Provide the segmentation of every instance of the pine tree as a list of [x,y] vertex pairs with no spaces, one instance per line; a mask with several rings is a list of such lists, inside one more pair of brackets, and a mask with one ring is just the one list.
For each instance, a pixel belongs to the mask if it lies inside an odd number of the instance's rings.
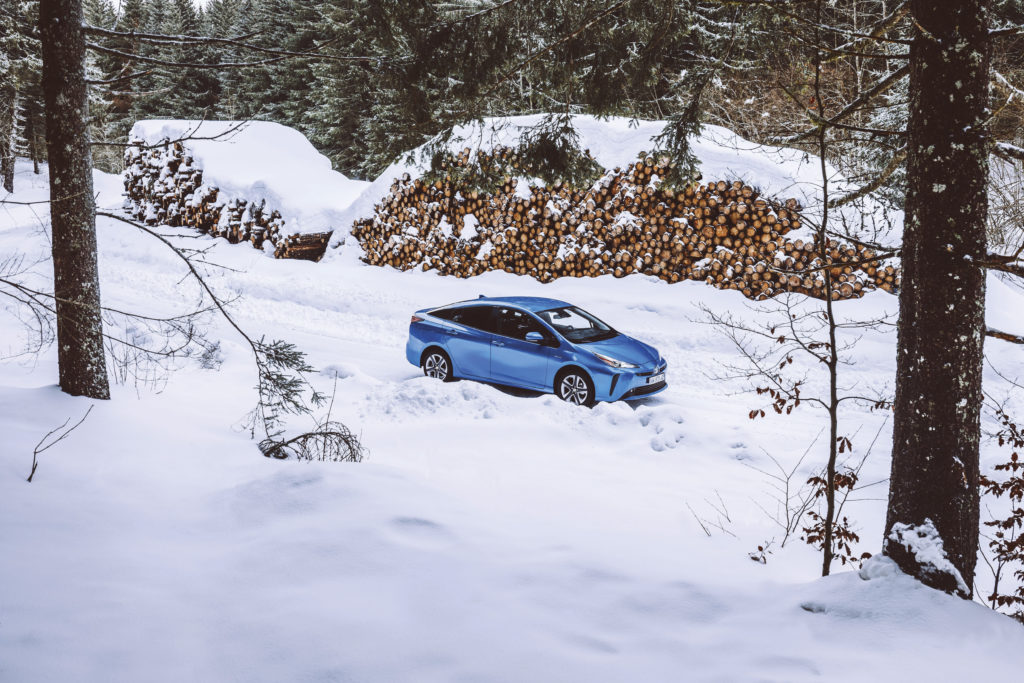
[[91,160],[87,120],[87,93],[85,79],[85,45],[81,0],[41,0],[39,17],[51,195],[50,200],[59,376],[61,389],[70,394],[99,399],[109,399],[109,386],[106,371],[100,299]]
[[[218,37],[233,37],[233,31],[239,15],[240,0],[210,0],[202,17],[202,28],[204,35]],[[230,95],[228,91],[228,77],[234,71],[212,71],[208,70],[204,73],[208,79],[210,116],[216,119],[233,119],[228,102]],[[202,56],[206,63],[223,63],[233,56],[233,52],[223,46],[215,45],[204,49]]]
[[[985,303],[985,271],[979,266],[986,258],[989,63],[991,52],[989,0],[913,0],[910,5],[915,25],[911,56],[906,214],[903,248],[892,465],[884,550],[905,571],[929,585],[967,598],[971,595],[979,536],[979,448]],[[920,538],[940,540],[954,571],[929,561],[929,555],[914,552]]]
[[[362,125],[370,117],[377,79],[371,59],[356,61],[323,61],[312,63],[311,106],[303,116],[304,126],[311,140],[343,173],[355,177],[369,176],[377,168],[371,167],[368,174],[363,164],[369,155],[369,146],[360,133]],[[323,11],[324,33],[335,42],[323,52],[334,55],[344,50],[351,55],[372,55],[375,41],[363,27],[373,17],[374,5],[370,0],[328,0]]]
[[[117,146],[103,144],[115,142],[120,138],[119,118],[114,108],[114,98],[119,95],[121,87],[131,87],[129,82],[108,85],[94,84],[89,86],[89,124],[90,138],[93,142],[93,161],[97,168],[109,172],[118,172],[121,168],[121,151]],[[117,15],[111,0],[83,0],[83,11],[86,24],[112,30],[117,22]],[[102,53],[86,51],[86,76],[92,81],[109,81],[119,74],[118,58]]]
[[[131,97],[131,119],[136,120],[162,117],[172,115],[164,101],[172,90],[173,78],[170,67],[143,62],[138,70],[152,72],[132,80],[134,93]],[[171,0],[148,0],[145,7],[145,17],[144,32],[156,34],[173,34],[173,20]],[[139,41],[132,53],[148,57],[168,61],[173,59],[172,46]]]
[[19,150],[30,152],[31,139],[25,133],[25,127],[34,121],[33,117],[38,108],[39,86],[41,75],[41,58],[35,19],[38,15],[38,2],[17,2],[13,0],[0,0],[0,15],[4,19],[0,26],[0,179],[5,190],[13,193],[15,157]]
[[[229,70],[220,76],[221,94],[217,105],[222,117],[231,120],[240,120],[252,118],[255,111],[252,95],[259,89],[255,77],[258,73],[255,68]],[[229,31],[230,36],[249,36],[256,32],[256,25],[254,20],[256,0],[239,0]],[[223,49],[221,56],[225,61],[236,63],[241,61],[246,57],[241,48],[230,46]]]

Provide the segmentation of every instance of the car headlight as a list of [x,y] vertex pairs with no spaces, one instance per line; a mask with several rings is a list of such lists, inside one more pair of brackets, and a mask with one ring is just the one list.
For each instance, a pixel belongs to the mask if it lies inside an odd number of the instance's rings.
[[636,368],[639,367],[635,364],[625,362],[600,354],[595,352],[594,355],[600,360],[611,367],[620,368]]

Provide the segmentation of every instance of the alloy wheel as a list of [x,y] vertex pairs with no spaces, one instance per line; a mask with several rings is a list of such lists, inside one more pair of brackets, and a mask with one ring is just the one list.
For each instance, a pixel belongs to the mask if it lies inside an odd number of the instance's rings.
[[447,380],[449,373],[449,368],[447,359],[442,355],[438,353],[433,353],[428,356],[423,365],[426,376],[443,380]]
[[563,378],[560,385],[560,397],[564,400],[577,405],[585,405],[589,398],[589,388],[585,379],[579,375],[574,373],[570,373]]

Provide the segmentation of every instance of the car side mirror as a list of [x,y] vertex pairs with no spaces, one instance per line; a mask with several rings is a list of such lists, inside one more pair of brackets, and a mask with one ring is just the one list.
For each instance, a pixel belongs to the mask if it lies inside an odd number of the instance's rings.
[[544,343],[544,336],[539,332],[535,331],[531,331],[526,333],[525,340],[530,342],[537,343]]

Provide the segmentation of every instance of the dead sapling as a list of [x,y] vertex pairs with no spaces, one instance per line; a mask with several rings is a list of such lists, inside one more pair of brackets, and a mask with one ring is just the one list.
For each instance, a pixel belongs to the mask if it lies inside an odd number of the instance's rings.
[[[981,474],[980,483],[982,494],[998,499],[1006,497],[1006,504],[1002,513],[982,523],[993,531],[990,535],[985,535],[992,557],[991,561],[983,552],[983,556],[993,575],[993,586],[986,600],[992,609],[1005,612],[1015,619],[1024,623],[1024,531],[1024,461],[1020,458],[1024,450],[1024,428],[1018,424],[1001,408],[996,408],[996,416],[1001,428],[996,434],[997,445],[1011,450],[1008,461],[995,465],[994,471],[1008,475],[1000,480]],[[1009,587],[1005,583],[1008,578],[1014,581]]]
[[38,442],[33,451],[31,470],[26,482],[31,483],[38,467],[38,456],[66,438],[84,422],[91,412],[94,406],[90,405],[84,415],[73,425],[69,427],[67,426],[71,419],[70,417],[65,420],[63,424],[51,430]]

